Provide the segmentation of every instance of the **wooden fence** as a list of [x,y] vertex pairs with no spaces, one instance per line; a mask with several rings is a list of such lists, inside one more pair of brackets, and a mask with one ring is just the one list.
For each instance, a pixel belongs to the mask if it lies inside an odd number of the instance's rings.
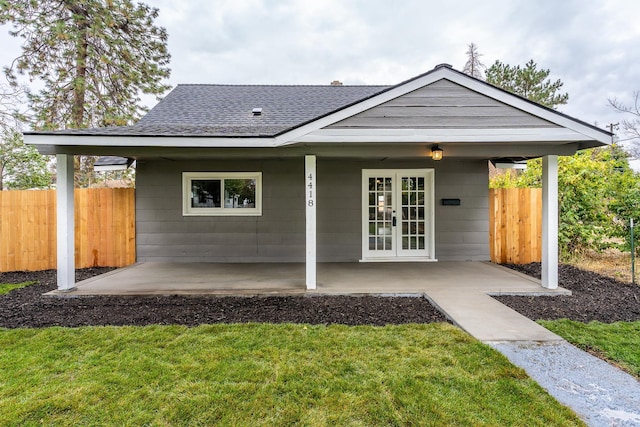
[[490,254],[492,262],[503,263],[525,264],[531,262],[539,262],[541,258],[541,246],[542,228],[541,223],[542,201],[542,192],[540,188],[510,188],[508,189],[490,189],[489,195],[490,237]]
[[[109,266],[120,267],[135,263],[135,190],[130,188],[112,189],[75,189],[75,258],[76,268],[100,266]],[[42,270],[56,268],[56,190],[28,190],[26,191],[0,191],[0,271]]]
[[[110,266],[121,267],[135,263],[135,189],[75,189],[75,235],[76,267]],[[56,268],[56,190],[24,191],[0,191],[0,271],[39,270]],[[492,261],[502,263],[525,263],[541,261],[541,189],[491,189],[489,193],[490,239],[490,255]]]

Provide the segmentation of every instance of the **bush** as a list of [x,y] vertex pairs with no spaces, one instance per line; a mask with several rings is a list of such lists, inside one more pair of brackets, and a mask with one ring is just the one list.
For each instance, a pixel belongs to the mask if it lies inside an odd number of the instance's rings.
[[[559,243],[561,254],[565,257],[587,249],[599,250],[616,245],[611,243],[612,238],[626,238],[622,248],[628,250],[629,218],[640,219],[640,175],[629,168],[626,152],[615,146],[580,151],[572,156],[559,156],[558,190],[559,194]],[[490,187],[495,188],[522,187],[541,187],[541,159],[528,161],[528,169],[520,173],[512,171],[499,175],[490,181]]]

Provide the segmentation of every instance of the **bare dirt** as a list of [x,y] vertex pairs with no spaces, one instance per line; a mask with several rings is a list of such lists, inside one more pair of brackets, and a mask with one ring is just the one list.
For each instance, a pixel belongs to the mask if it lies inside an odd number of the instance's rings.
[[[177,324],[194,326],[200,324],[249,322],[370,325],[443,322],[447,319],[424,298],[381,297],[369,296],[284,296],[242,297],[188,296],[113,297],[109,296],[66,298],[44,297],[43,293],[55,289],[56,277],[56,271],[22,272],[0,273],[0,283],[17,283],[35,280],[39,283],[0,296],[0,328],[65,326]],[[533,297],[517,296],[501,296],[496,299],[533,320],[550,320],[564,318],[585,322],[596,320],[601,322],[630,321],[640,320],[640,287],[568,265],[561,265],[559,271],[559,285],[572,291],[572,296]],[[108,272],[112,268],[89,268],[75,271],[77,281]],[[540,263],[523,265],[507,265],[507,267],[540,278]]]
[[[375,325],[443,322],[447,319],[424,298],[323,296],[218,297],[210,296],[164,296],[142,297],[138,296],[114,297],[109,296],[66,298],[45,297],[41,295],[56,288],[56,270],[48,271],[0,273],[0,283],[17,283],[34,280],[40,282],[0,296],[0,327],[9,328],[64,326],[69,327],[107,325],[130,325],[175,324],[194,326],[201,324],[258,322],[279,323],[285,322],[315,324]],[[108,272],[111,268],[92,268],[75,271],[77,281]]]

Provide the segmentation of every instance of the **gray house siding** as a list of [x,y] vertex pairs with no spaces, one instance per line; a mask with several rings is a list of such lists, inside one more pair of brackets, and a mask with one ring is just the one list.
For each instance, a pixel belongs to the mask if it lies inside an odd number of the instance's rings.
[[557,125],[456,84],[446,80],[441,80],[338,122],[326,128],[356,129],[360,128],[383,129],[407,128],[420,129],[436,128],[440,129],[449,128],[532,128],[558,127]]
[[[305,253],[304,166],[302,158],[281,160],[200,160],[196,161],[138,160],[137,172],[136,211],[137,261],[208,262],[303,262]],[[488,237],[488,191],[486,161],[445,160],[435,164],[435,229],[436,257],[440,260],[489,260]],[[387,161],[317,158],[317,254],[319,262],[356,262],[361,258],[362,230],[361,193],[362,169],[423,168],[428,166],[424,159],[407,161]],[[262,171],[263,216],[237,217],[186,217],[182,215],[182,173],[197,171]],[[440,198],[461,198],[461,206],[440,206]]]

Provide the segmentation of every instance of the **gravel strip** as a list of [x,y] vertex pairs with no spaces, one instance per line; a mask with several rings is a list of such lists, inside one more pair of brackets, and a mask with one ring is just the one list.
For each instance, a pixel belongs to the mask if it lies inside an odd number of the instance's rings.
[[634,377],[564,341],[551,343],[514,342],[488,343],[494,348],[502,353],[514,364],[524,369],[530,377],[536,381],[561,403],[571,408],[590,426],[640,426],[640,384]]

